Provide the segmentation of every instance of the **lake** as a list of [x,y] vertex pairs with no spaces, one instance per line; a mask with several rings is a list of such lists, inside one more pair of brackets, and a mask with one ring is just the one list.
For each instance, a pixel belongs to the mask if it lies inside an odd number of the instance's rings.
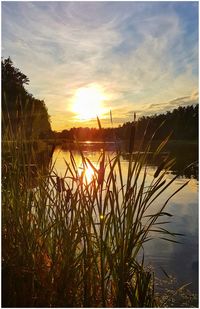
[[[146,265],[151,265],[159,278],[166,278],[162,268],[169,275],[174,276],[177,280],[177,287],[187,283],[191,283],[188,287],[191,291],[197,293],[198,289],[198,188],[197,169],[192,166],[192,169],[181,172],[181,176],[177,178],[171,187],[157,201],[155,207],[160,203],[163,203],[167,198],[171,194],[188,180],[190,179],[190,182],[170,200],[165,210],[173,215],[169,219],[170,223],[166,224],[166,228],[172,232],[184,234],[184,236],[177,236],[176,240],[182,243],[175,243],[162,240],[157,238],[149,241],[145,245],[145,257]],[[190,151],[176,150],[177,162],[173,171],[168,173],[168,179],[172,178],[180,168],[197,159],[197,152],[191,146]],[[53,153],[53,163],[56,159],[55,168],[58,174],[63,177],[66,169],[66,165],[64,159],[68,162],[70,161],[70,155],[68,147],[64,147],[58,146]],[[98,147],[92,147],[92,143],[84,143],[83,151],[85,156],[90,159],[94,166],[98,168],[100,163],[98,161],[101,151]],[[121,158],[122,162],[122,169],[124,180],[126,179],[128,164],[128,155],[124,154]],[[157,167],[155,162],[149,165],[147,180],[148,183],[154,174]],[[77,164],[81,172],[81,157],[78,151],[72,150]],[[108,147],[106,154],[112,157],[114,152]],[[91,177],[91,172],[89,169],[86,173],[86,177]]]

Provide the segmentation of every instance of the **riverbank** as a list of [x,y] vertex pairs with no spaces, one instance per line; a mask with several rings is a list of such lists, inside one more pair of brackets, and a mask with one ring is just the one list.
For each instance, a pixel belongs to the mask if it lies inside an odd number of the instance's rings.
[[[166,305],[165,300],[155,292],[154,274],[144,263],[146,253],[143,249],[143,245],[153,236],[152,231],[156,229],[160,236],[174,242],[176,233],[166,232],[162,227],[161,218],[172,216],[165,208],[165,202],[170,196],[163,198],[158,204],[153,202],[177,179],[178,175],[169,180],[168,172],[173,165],[169,158],[164,164],[160,161],[159,165],[153,172],[147,173],[148,163],[148,154],[142,151],[133,162],[133,157],[129,155],[127,159],[127,170],[123,171],[123,164],[121,156],[115,153],[109,159],[103,149],[98,158],[98,166],[80,150],[79,155],[81,161],[76,162],[76,153],[69,152],[69,158],[64,160],[65,171],[63,175],[57,170],[57,166],[49,164],[48,170],[43,168],[37,172],[37,184],[30,186],[30,179],[34,177],[31,168],[27,168],[34,156],[24,152],[24,146],[19,144],[17,149],[15,143],[8,143],[12,157],[8,164],[3,156],[2,211],[2,244],[3,263],[2,267],[3,289],[3,305],[7,307],[136,307],[153,307]],[[181,190],[188,182],[184,182],[174,189],[172,195]],[[160,147],[155,155],[158,155],[162,147]],[[140,257],[144,251],[144,260]],[[30,150],[35,152],[34,147]]]

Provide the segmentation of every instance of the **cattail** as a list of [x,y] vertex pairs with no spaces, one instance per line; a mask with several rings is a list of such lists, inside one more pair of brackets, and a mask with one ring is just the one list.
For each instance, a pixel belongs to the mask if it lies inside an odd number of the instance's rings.
[[81,173],[80,178],[80,182],[83,183],[84,175],[85,175],[85,171],[83,170]]
[[104,174],[104,159],[102,159],[100,163],[100,167],[98,171],[98,184],[102,185],[103,184]]
[[158,177],[160,173],[164,167],[166,162],[164,160],[158,167],[155,173],[154,174],[154,178]]
[[135,123],[132,123],[130,131],[129,146],[129,153],[132,153],[134,148],[135,133]]
[[57,176],[56,179],[57,183],[56,181],[57,188],[56,186],[58,192],[60,192],[58,193],[62,192],[66,190],[65,187],[64,178],[61,178]]
[[61,191],[61,180],[57,175],[56,180],[57,184],[57,188],[56,186],[58,192],[60,193]]
[[65,187],[64,178],[62,178],[60,179],[61,183],[61,190],[64,191],[65,191]]
[[131,125],[130,131],[129,144],[129,153],[132,153],[134,149],[135,136],[136,126],[136,114],[134,111],[134,120],[132,124]]
[[69,188],[66,193],[65,201],[67,205],[69,201],[71,196],[71,191]]

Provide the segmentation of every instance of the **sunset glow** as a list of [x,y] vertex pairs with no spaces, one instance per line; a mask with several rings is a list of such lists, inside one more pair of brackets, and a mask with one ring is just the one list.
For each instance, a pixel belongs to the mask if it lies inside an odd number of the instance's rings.
[[1,4],[2,52],[1,62],[2,164],[2,308],[72,307],[115,308],[198,308],[199,292],[199,223],[198,219],[199,201],[199,37],[199,0],[154,0],[107,1],[3,0]]
[[83,167],[79,167],[78,171],[80,178],[82,175],[84,183],[86,184],[92,181],[92,180],[94,176],[94,171],[91,166],[89,166],[82,168]]
[[94,118],[98,116],[100,117],[103,113],[103,102],[106,98],[101,89],[101,88],[95,85],[91,85],[91,86],[80,88],[76,91],[74,98],[72,110],[77,114],[77,118],[81,120],[88,120]]
[[44,100],[51,118],[51,125],[53,130],[60,131],[74,127],[97,127],[96,116],[100,118],[103,127],[110,127],[110,109],[112,112],[113,122],[116,127],[132,120],[132,116],[135,111],[138,117],[164,113],[177,107],[197,104],[198,98],[198,2],[176,1],[151,2],[129,1],[90,2],[62,1],[2,1],[2,57],[6,58],[10,56],[16,66],[30,78],[30,84],[26,86],[28,91],[38,98]]

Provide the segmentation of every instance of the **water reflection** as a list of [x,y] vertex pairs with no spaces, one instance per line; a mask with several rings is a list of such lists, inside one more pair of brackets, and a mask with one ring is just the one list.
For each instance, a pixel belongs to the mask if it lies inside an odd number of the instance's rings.
[[[198,145],[191,143],[173,142],[168,144],[165,148],[163,153],[155,159],[152,155],[152,152],[149,152],[148,161],[149,165],[156,166],[160,164],[160,160],[164,157],[176,158],[175,164],[172,168],[171,173],[174,174],[178,174],[183,177],[188,178],[193,178],[198,179]],[[79,144],[73,143],[64,143],[61,147],[63,151],[68,151],[69,149],[75,151],[80,147],[82,151],[91,153],[92,152],[97,152],[103,149],[109,152],[114,152],[119,149],[122,154],[123,160],[128,160],[130,155],[130,154],[126,152],[126,144],[120,141],[116,142],[92,142],[88,141],[86,142],[79,142]],[[152,150],[158,146],[158,142],[157,144],[152,146]],[[138,150],[136,148],[135,155],[136,155]]]
[[[191,190],[191,186],[187,186],[176,195],[175,195],[167,207],[167,211],[173,215],[170,223],[166,224],[166,228],[173,232],[184,234],[178,238],[179,244],[175,244],[158,239],[152,241],[146,244],[146,257],[150,264],[153,264],[156,270],[160,276],[165,277],[160,267],[163,267],[167,273],[175,276],[180,284],[190,283],[190,290],[197,292],[198,288],[198,215],[198,209],[197,182],[196,185],[196,191],[194,191],[195,187]],[[180,184],[180,180],[174,184],[176,189]],[[181,179],[182,184],[186,180]]]
[[29,189],[34,188],[38,185],[38,179],[41,175],[43,177],[49,173],[49,168],[51,163],[52,157],[55,147],[48,145],[43,142],[26,142],[22,143],[12,142],[3,143],[2,162],[2,169],[3,185],[6,186],[6,182],[7,176],[10,173],[9,170],[13,170],[12,171],[13,178],[17,172],[17,177],[19,177],[21,185]]
[[[95,172],[93,168],[89,165],[85,165],[81,167],[78,167],[78,171],[79,177],[81,177],[85,184],[86,184],[90,183],[93,179],[95,175]],[[98,168],[97,165],[96,168]]]
[[[167,211],[173,215],[169,223],[162,227],[164,227],[175,233],[181,233],[185,235],[176,240],[181,241],[181,244],[170,243],[163,240],[157,239],[146,243],[145,248],[146,262],[151,264],[155,267],[157,275],[163,276],[160,266],[165,269],[167,273],[174,275],[177,279],[179,285],[191,282],[190,289],[193,291],[197,292],[198,276],[197,270],[198,262],[198,208],[198,197],[197,193],[198,187],[198,181],[194,178],[190,180],[188,185],[170,200],[167,207]],[[53,161],[56,159],[55,167],[58,173],[62,176],[64,175],[66,167],[63,158],[68,162],[70,162],[70,152],[57,147],[53,155]],[[154,206],[155,208],[161,206],[165,200],[189,178],[195,176],[191,174],[187,177],[184,175],[176,180],[172,187],[168,188],[168,190],[161,195]],[[80,174],[84,173],[85,181],[90,182],[94,176],[94,172],[90,165],[84,171],[83,169],[82,160],[79,151],[72,151]],[[83,153],[90,160],[98,171],[99,166],[99,158],[102,152],[98,151],[90,151],[88,150]],[[123,155],[121,165],[124,184],[126,183],[126,179],[128,167],[128,155]],[[154,161],[154,165],[149,166],[147,178],[147,182],[149,184],[155,172],[156,165]],[[106,154],[112,157],[116,154],[111,151],[107,151]],[[175,170],[167,175],[170,180],[173,176]],[[152,163],[150,154],[148,161]]]
[[[170,221],[172,221],[165,226],[171,231],[184,234],[185,236],[178,239],[183,244],[176,244],[157,239],[146,243],[145,248],[146,262],[152,264],[155,268],[158,275],[163,276],[160,266],[165,269],[167,273],[175,275],[180,285],[191,282],[190,290],[197,292],[198,288],[198,233],[198,197],[197,193],[198,189],[197,174],[194,170],[190,170],[190,172],[182,174],[182,178],[178,178],[171,188],[168,189],[157,201],[156,207],[162,205],[166,198],[186,181],[186,179],[193,177],[185,188],[176,195],[173,198],[169,203],[167,209],[173,216]],[[45,175],[48,171],[50,161],[55,162],[55,170],[60,177],[64,177],[66,170],[66,164],[64,158],[69,164],[70,160],[70,152],[64,148],[58,147],[53,152],[53,148],[35,146],[33,156],[31,151],[26,152],[27,158],[27,167],[31,172],[31,176],[27,184],[29,188],[37,187],[37,181],[38,175]],[[83,165],[79,150],[74,150],[73,154],[77,168],[78,174],[86,184],[90,183],[95,175],[94,170],[89,164]],[[188,164],[192,162],[191,160],[195,161],[197,153],[190,154],[182,157],[179,149],[179,156],[177,156],[177,164],[173,171],[167,177],[171,179],[178,169],[182,169]],[[97,171],[99,168],[99,158],[101,154],[100,150],[85,149],[84,154],[91,162]],[[151,153],[148,158],[149,166],[147,178],[148,184],[154,175],[157,162],[153,161]],[[121,163],[123,179],[124,183],[126,183],[128,165],[127,161],[130,154],[123,154]],[[9,152],[3,154],[3,162],[9,162]],[[115,155],[115,151],[107,151],[107,155],[111,158]],[[161,156],[167,156],[169,152],[165,152]],[[54,156],[51,159],[52,151]],[[187,159],[184,164],[184,157]]]

